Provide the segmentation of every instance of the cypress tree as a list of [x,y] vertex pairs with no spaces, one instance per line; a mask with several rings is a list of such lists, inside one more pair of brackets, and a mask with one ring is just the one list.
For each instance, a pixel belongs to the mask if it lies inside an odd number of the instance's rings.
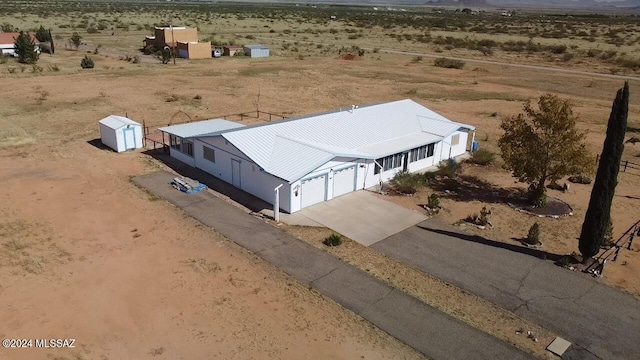
[[618,176],[621,158],[624,148],[624,139],[627,127],[629,92],[628,82],[625,82],[624,87],[618,91],[612,107],[601,157],[591,194],[589,205],[586,213],[579,240],[579,249],[583,256],[584,262],[597,254],[604,240],[610,221],[610,211]]
[[55,53],[54,42],[53,38],[51,34],[51,29],[49,29],[48,32],[48,36],[50,40],[51,50],[51,54],[53,55]]

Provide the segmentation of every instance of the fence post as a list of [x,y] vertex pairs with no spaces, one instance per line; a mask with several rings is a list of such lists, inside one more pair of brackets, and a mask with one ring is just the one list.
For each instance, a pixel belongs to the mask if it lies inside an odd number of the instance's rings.
[[626,162],[625,160],[625,164],[624,167],[623,172],[627,172],[626,171],[628,163],[628,159]]
[[269,122],[271,122],[272,118],[272,116],[270,112],[269,114]]

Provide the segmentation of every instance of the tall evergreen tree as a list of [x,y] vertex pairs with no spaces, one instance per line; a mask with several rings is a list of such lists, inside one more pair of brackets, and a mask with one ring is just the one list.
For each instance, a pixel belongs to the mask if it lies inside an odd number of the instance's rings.
[[36,46],[30,34],[21,31],[15,39],[14,45],[15,51],[18,57],[18,61],[21,63],[30,64],[35,64],[39,58],[39,54],[36,50]]
[[48,30],[48,31],[50,42],[50,48],[52,56],[54,54],[55,54],[54,42],[53,38],[51,34],[51,29]]
[[47,42],[51,40],[50,37],[50,33],[41,25],[39,29],[36,31],[35,35],[36,39],[40,42]]
[[627,127],[629,92],[629,85],[626,81],[624,87],[618,91],[612,107],[601,157],[591,194],[589,205],[586,213],[579,240],[579,248],[585,262],[590,258],[597,254],[604,241],[610,221],[610,211],[618,176],[621,158],[624,148],[624,139]]

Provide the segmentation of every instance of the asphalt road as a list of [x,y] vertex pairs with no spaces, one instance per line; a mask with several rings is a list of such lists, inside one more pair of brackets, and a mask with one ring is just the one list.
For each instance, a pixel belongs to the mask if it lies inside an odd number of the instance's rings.
[[521,248],[462,233],[457,228],[440,224],[431,219],[375,244],[372,248],[479,296],[557,333],[574,344],[562,359],[640,359],[640,302],[632,296],[603,284],[585,274],[573,272],[554,265],[552,261],[519,252]]

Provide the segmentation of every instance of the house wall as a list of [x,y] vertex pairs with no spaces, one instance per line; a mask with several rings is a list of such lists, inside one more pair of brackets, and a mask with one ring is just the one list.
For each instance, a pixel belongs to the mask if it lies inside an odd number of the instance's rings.
[[234,56],[237,50],[242,50],[242,48],[233,48],[223,47],[223,55],[226,56]]
[[200,42],[195,44],[190,42],[188,45],[188,59],[203,59],[212,58],[211,42]]
[[[234,146],[226,141],[223,137],[219,137],[196,139],[194,141],[194,147],[195,167],[207,172],[228,183],[233,184],[232,173],[232,160],[240,161],[240,189],[245,191],[271,204],[275,202],[275,193],[274,188],[282,184],[283,185],[280,189],[280,208],[286,212],[291,212],[290,189],[288,182],[265,172],[254,162],[248,158]],[[203,145],[215,150],[215,164],[204,157]]]
[[[188,156],[190,155],[185,154],[178,150],[171,147],[170,148],[170,156],[171,156],[193,167],[195,167],[195,161],[194,157]],[[195,151],[194,154],[195,156]]]
[[164,28],[162,29],[155,29],[156,41],[161,41],[163,46],[168,43],[179,42],[197,42],[198,40],[197,28],[193,28],[179,29],[173,28],[173,31],[169,28]]

